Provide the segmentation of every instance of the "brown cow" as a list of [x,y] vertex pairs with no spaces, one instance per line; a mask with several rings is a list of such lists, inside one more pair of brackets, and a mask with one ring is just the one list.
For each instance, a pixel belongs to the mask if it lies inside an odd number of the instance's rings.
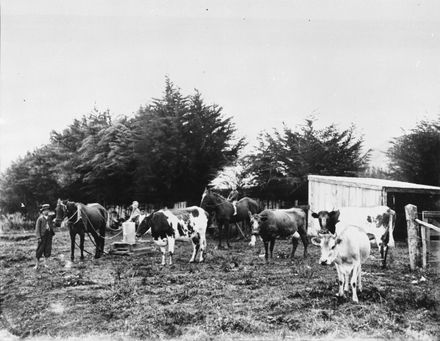
[[255,235],[260,235],[263,240],[265,248],[265,258],[268,262],[269,254],[269,243],[270,245],[270,256],[272,259],[275,241],[277,237],[292,237],[292,247],[291,258],[293,258],[298,244],[298,239],[301,238],[304,246],[304,257],[307,257],[307,250],[308,242],[306,228],[306,214],[302,209],[296,208],[292,208],[288,209],[267,209],[258,214],[250,215],[251,219],[253,237],[251,242],[251,246],[255,245]]

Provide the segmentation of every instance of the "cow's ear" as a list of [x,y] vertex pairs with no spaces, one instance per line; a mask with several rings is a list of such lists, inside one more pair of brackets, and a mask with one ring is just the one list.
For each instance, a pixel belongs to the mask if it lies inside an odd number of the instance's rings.
[[339,218],[340,214],[340,211],[338,210],[336,210],[329,213],[330,218],[331,217],[337,222]]
[[313,218],[319,218],[319,215],[317,213],[313,212],[311,213],[313,214],[311,214]]

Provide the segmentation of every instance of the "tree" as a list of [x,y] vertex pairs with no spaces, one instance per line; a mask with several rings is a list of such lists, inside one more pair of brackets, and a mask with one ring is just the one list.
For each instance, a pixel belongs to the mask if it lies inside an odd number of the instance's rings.
[[389,166],[390,171],[394,178],[399,180],[429,185],[440,186],[440,116],[435,120],[421,120],[413,129],[399,137],[395,138],[391,143],[391,147],[387,150],[387,155],[390,160]]
[[221,169],[235,161],[240,150],[244,145],[244,139],[234,139],[235,127],[231,118],[223,115],[222,108],[216,105],[206,105],[198,92],[190,96],[183,96],[177,88],[167,79],[164,97],[153,101],[151,105],[141,108],[133,119],[123,116],[113,121],[109,111],[101,112],[95,109],[88,115],[78,119],[61,132],[52,131],[50,143],[18,160],[0,177],[0,206],[14,211],[23,201],[36,207],[43,202],[55,202],[57,197],[67,198],[82,202],[95,202],[119,204],[135,199],[161,206],[185,200],[191,203],[199,203],[202,191]]
[[285,127],[280,131],[275,130],[273,135],[266,132],[259,135],[259,145],[256,152],[246,157],[247,168],[246,172],[254,177],[254,183],[266,197],[271,195],[275,197],[291,197],[294,192],[302,189],[304,197],[305,186],[308,174],[350,176],[355,176],[367,166],[369,151],[362,153],[363,139],[355,137],[355,128],[352,124],[350,128],[340,131],[334,124],[317,130],[312,119],[307,119],[304,125],[295,130]]
[[18,211],[22,202],[31,211],[36,211],[41,203],[55,202],[57,193],[61,189],[52,175],[52,160],[50,159],[51,151],[47,145],[32,152],[28,152],[25,157],[21,158],[12,164],[3,175],[0,180],[0,206],[9,211]]
[[138,126],[135,147],[136,163],[135,192],[138,198],[146,201],[167,204],[174,202],[186,200],[192,203],[199,203],[204,187],[216,176],[217,172],[234,161],[237,157],[239,151],[244,145],[244,139],[234,142],[235,127],[230,117],[223,117],[222,108],[216,105],[206,105],[199,92],[189,96],[183,96],[177,87],[167,78],[165,92],[163,98],[154,100],[150,106],[140,109],[135,119]]

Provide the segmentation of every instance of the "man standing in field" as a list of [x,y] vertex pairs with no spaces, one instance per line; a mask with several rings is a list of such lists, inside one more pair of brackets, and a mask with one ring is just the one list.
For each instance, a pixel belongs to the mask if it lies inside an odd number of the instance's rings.
[[52,228],[51,223],[49,220],[49,204],[43,204],[40,210],[41,213],[37,220],[35,229],[36,235],[38,242],[36,253],[36,264],[34,270],[39,268],[40,259],[44,254],[43,263],[44,267],[47,267],[47,258],[49,258],[51,254],[52,246],[52,239],[54,234],[55,234]]

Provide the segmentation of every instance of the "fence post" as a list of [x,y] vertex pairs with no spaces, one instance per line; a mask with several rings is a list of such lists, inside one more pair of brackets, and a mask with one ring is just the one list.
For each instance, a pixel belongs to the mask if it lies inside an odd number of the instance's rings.
[[427,232],[428,228],[424,226],[420,226],[421,230],[422,248],[422,265],[423,269],[426,269],[427,265]]
[[417,225],[415,221],[417,214],[417,207],[411,204],[405,205],[405,212],[407,223],[408,245],[409,253],[410,267],[411,271],[416,269],[418,254],[418,240]]

